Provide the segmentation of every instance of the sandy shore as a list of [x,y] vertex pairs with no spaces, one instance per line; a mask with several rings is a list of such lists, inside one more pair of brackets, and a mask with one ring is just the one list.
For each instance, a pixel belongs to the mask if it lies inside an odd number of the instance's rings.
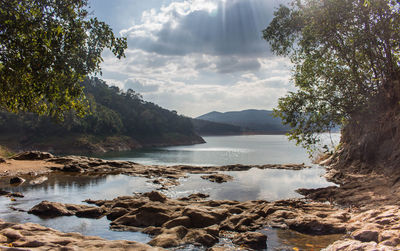
[[5,163],[0,163],[0,176],[13,176],[26,174],[33,173],[41,174],[51,172],[51,168],[56,167],[61,167],[61,165],[45,161],[46,160],[19,160],[7,159]]

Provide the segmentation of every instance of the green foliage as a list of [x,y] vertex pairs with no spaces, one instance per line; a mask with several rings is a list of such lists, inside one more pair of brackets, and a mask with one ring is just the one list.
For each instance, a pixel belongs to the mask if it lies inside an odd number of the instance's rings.
[[90,114],[82,118],[77,116],[74,112],[67,113],[62,123],[55,123],[53,119],[43,116],[40,117],[34,114],[20,114],[18,115],[7,112],[0,112],[0,131],[5,134],[13,134],[17,133],[23,137],[29,138],[33,136],[43,138],[54,136],[66,136],[70,134],[80,134],[102,136],[125,135],[140,141],[141,140],[145,141],[149,138],[156,139],[168,134],[194,135],[193,126],[190,119],[160,107],[152,103],[143,100],[141,95],[131,90],[125,92],[114,86],[109,87],[105,82],[97,78],[91,78],[86,80],[81,84],[84,88],[87,99],[90,104]]
[[277,55],[289,57],[294,65],[292,77],[297,90],[280,99],[278,107],[275,113],[282,118],[284,123],[290,125],[292,129],[289,134],[290,138],[296,141],[311,150],[313,145],[319,141],[318,133],[328,131],[335,126],[342,125],[354,118],[355,114],[365,111],[374,99],[391,97],[393,90],[392,81],[400,71],[400,0],[376,0],[372,1],[358,0],[306,0],[293,2],[290,7],[282,6],[275,12],[275,17],[268,27],[263,31],[263,36],[270,44],[272,49]]
[[48,115],[62,119],[67,110],[75,110],[79,115],[83,115],[89,107],[80,84],[88,74],[100,72],[101,54],[104,48],[108,48],[119,58],[123,57],[127,45],[126,38],[116,38],[108,25],[94,18],[90,18],[86,9],[87,0],[34,0],[30,1],[20,0],[0,0],[0,107],[12,112],[29,111],[43,115]]

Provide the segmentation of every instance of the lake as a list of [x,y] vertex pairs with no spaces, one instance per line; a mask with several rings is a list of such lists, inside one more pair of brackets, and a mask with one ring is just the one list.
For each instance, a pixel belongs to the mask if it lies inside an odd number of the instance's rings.
[[[318,166],[312,165],[305,150],[288,141],[284,135],[252,135],[244,136],[205,137],[207,143],[199,145],[168,147],[129,152],[108,154],[100,157],[110,159],[127,160],[145,164],[161,164],[170,165],[179,164],[202,165],[246,164],[250,165],[265,164],[304,163],[313,167],[298,171],[288,170],[263,170],[255,168],[246,171],[234,172],[222,172],[233,176],[233,181],[221,184],[210,182],[200,178],[201,175],[193,174],[179,180],[181,184],[164,192],[168,197],[181,197],[200,192],[211,195],[209,199],[248,200],[275,200],[302,197],[294,191],[299,188],[315,188],[333,185],[322,177],[325,170]],[[0,197],[0,218],[7,221],[16,222],[34,222],[66,232],[79,232],[86,235],[95,235],[108,239],[122,239],[146,242],[151,239],[148,235],[141,233],[109,231],[109,221],[104,217],[98,220],[94,219],[83,219],[75,217],[60,217],[52,219],[44,219],[14,209],[26,211],[43,200],[80,204],[86,199],[112,199],[118,196],[131,195],[136,192],[149,192],[159,187],[146,178],[121,175],[112,175],[97,177],[90,176],[64,175],[50,174],[47,181],[38,185],[29,185],[30,177],[25,177],[28,181],[17,187],[10,186],[5,179],[0,180],[0,189],[23,193],[25,197],[12,201],[8,198]],[[312,238],[300,236],[292,231],[287,231],[268,229],[268,244],[270,248],[285,247],[301,247],[302,244],[300,240],[304,240],[304,245],[309,243]],[[322,240],[317,238],[313,241],[317,244]],[[328,235],[327,244],[332,239]]]
[[[217,165],[240,164],[276,164],[301,163],[312,164],[305,149],[294,144],[294,142],[289,141],[285,135],[240,135],[238,136],[209,136],[203,137],[207,143],[189,146],[180,146],[156,148],[144,150],[107,154],[100,156],[101,158],[120,160],[128,160],[143,164],[152,164],[173,165],[177,164],[200,165]],[[328,144],[330,140],[328,134],[323,137]],[[337,141],[338,135],[333,135],[335,141]]]

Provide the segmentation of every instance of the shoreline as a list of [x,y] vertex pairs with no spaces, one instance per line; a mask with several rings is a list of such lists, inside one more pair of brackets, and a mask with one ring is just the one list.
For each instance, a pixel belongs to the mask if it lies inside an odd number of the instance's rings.
[[[326,250],[336,250],[345,246],[355,248],[359,247],[380,248],[387,250],[396,250],[400,245],[400,225],[395,219],[400,217],[400,206],[395,197],[383,194],[388,190],[374,188],[366,190],[372,179],[359,175],[352,179],[351,185],[345,182],[338,187],[332,187],[316,189],[299,189],[300,194],[305,195],[305,199],[285,200],[272,202],[258,201],[241,202],[206,200],[207,196],[197,195],[180,200],[168,198],[158,192],[126,196],[109,201],[85,201],[96,206],[73,205],[69,208],[77,208],[76,212],[68,212],[65,205],[53,202],[52,212],[66,212],[70,215],[82,215],[79,217],[101,217],[105,216],[110,217],[112,226],[125,230],[146,232],[153,236],[152,246],[164,247],[199,242],[198,238],[202,238],[203,245],[213,247],[216,239],[226,230],[233,231],[235,236],[246,239],[242,233],[249,233],[253,238],[261,240],[265,237],[251,233],[263,227],[286,228],[313,235],[324,233],[347,233],[345,237],[330,245]],[[79,173],[83,175],[122,174],[144,177],[155,180],[165,190],[179,184],[178,179],[190,173],[202,173],[213,181],[229,182],[230,177],[217,176],[219,171],[243,171],[252,168],[268,169],[266,168],[298,170],[308,167],[301,165],[235,165],[203,167],[183,165],[173,166],[148,166],[125,161],[110,161],[79,156],[58,157],[38,152],[33,152],[16,156],[21,160],[7,160],[8,164],[0,164],[1,169],[8,165],[10,171],[0,173],[2,178],[18,175],[36,173],[45,174],[53,171]],[[196,223],[188,223],[200,216],[211,221],[207,227],[215,226],[206,233],[198,230]],[[147,220],[156,217],[150,212],[156,212],[168,215],[163,222],[155,223]],[[114,210],[114,203],[121,205],[128,199],[129,203],[143,206]],[[178,241],[174,244],[165,241],[172,236]],[[187,214],[184,208],[192,208],[194,214]],[[168,213],[183,210],[178,216]],[[23,164],[29,168],[16,170]],[[224,211],[228,212],[218,216],[214,213]],[[187,216],[191,220],[179,218],[179,215]],[[241,208],[241,211],[236,211],[232,208]],[[184,237],[180,236],[181,231],[185,232]],[[4,231],[0,229],[0,244],[1,235]],[[205,238],[214,241],[207,242]],[[234,212],[239,215],[230,215]],[[115,215],[114,220],[110,215]]]

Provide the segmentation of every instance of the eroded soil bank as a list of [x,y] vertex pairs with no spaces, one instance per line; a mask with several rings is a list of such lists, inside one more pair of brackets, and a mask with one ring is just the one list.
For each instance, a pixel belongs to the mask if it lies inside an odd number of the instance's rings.
[[[173,247],[189,244],[200,245],[217,250],[225,249],[217,243],[220,236],[228,236],[235,245],[257,250],[265,247],[266,236],[258,231],[266,227],[290,229],[303,233],[315,235],[330,234],[344,234],[343,238],[330,245],[326,250],[351,250],[358,249],[398,250],[400,246],[400,209],[397,191],[388,192],[391,184],[384,183],[384,177],[342,176],[332,175],[330,179],[337,179],[341,186],[310,190],[303,189],[299,191],[309,199],[286,200],[273,202],[259,200],[247,202],[207,200],[207,195],[198,194],[176,199],[169,198],[159,192],[154,192],[121,197],[110,200],[93,201],[89,198],[86,202],[93,205],[75,205],[44,201],[31,209],[30,213],[55,217],[62,215],[93,218],[106,217],[110,220],[110,227],[117,230],[132,231],[139,231],[150,234],[153,238],[148,244],[157,247]],[[179,178],[191,173],[214,174],[220,171],[241,171],[253,168],[278,168],[295,170],[307,168],[303,165],[266,165],[258,166],[236,165],[213,167],[181,166],[148,166],[122,161],[108,161],[99,159],[73,156],[57,157],[44,153],[32,152],[16,156],[14,160],[8,160],[0,165],[0,169],[8,165],[8,170],[1,175],[9,177],[18,173],[11,166],[19,161],[31,161],[42,173],[55,171],[81,173],[87,175],[112,174],[123,174],[146,177],[163,185],[162,189],[177,185]],[[11,223],[3,223],[0,232],[0,245],[17,245],[21,247],[43,249],[54,247],[54,242],[44,241],[34,247],[24,240],[35,233],[29,233],[29,224],[19,224],[23,230],[13,229],[17,232],[11,237],[6,235]],[[216,181],[229,181],[231,177],[222,177],[212,176]],[[377,177],[383,179],[380,187],[376,181]],[[108,249],[112,248],[112,240],[107,245]],[[65,244],[60,242],[57,247],[61,248]],[[25,169],[24,173],[37,171]],[[100,243],[108,243],[103,239]],[[127,241],[124,245],[131,245]]]

